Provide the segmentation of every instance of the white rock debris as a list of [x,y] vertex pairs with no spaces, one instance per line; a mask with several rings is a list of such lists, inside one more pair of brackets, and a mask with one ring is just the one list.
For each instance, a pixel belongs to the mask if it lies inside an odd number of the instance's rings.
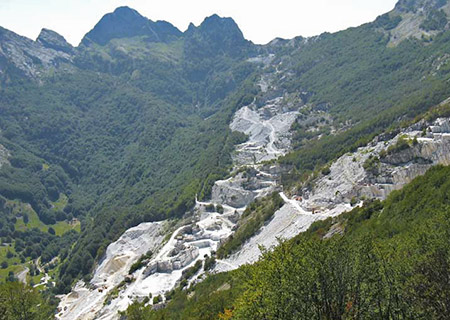
[[232,130],[241,132],[246,134],[250,137],[248,141],[238,146],[236,152],[234,159],[237,165],[255,164],[275,159],[286,153],[290,146],[289,132],[292,125],[299,114],[298,110],[292,111],[286,110],[282,103],[283,99],[281,96],[268,102],[266,106],[258,109],[254,106],[246,106],[237,111],[233,121],[230,126]]
[[60,297],[61,301],[59,307],[61,311],[56,317],[60,319],[95,319],[97,313],[103,308],[103,303],[110,292],[123,281],[133,263],[137,261],[141,255],[145,254],[149,250],[155,250],[162,244],[164,237],[164,231],[166,223],[144,223],[128,230],[115,242],[108,246],[105,257],[97,268],[89,285],[79,281],[73,289],[71,293]]

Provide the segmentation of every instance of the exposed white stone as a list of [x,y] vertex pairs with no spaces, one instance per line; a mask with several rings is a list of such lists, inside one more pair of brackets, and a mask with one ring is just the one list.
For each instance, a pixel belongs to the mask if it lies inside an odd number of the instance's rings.
[[166,223],[144,223],[128,230],[115,242],[109,245],[106,251],[105,257],[95,271],[89,286],[85,285],[82,281],[78,282],[70,294],[62,296],[60,306],[61,313],[56,316],[60,319],[93,319],[103,306],[103,302],[107,296],[109,292],[122,282],[126,276],[132,264],[138,260],[140,256],[146,253],[150,250],[155,251],[161,244],[164,238],[164,230]]
[[[394,190],[398,190],[418,176],[423,174],[431,167],[438,164],[450,165],[450,132],[449,119],[437,119],[430,127],[433,133],[430,138],[421,138],[422,133],[421,126],[414,125],[387,141],[377,138],[370,144],[351,154],[347,154],[339,158],[331,165],[329,174],[320,178],[315,181],[313,190],[305,191],[301,200],[290,199],[282,193],[280,194],[286,203],[282,208],[275,213],[273,219],[254,236],[245,243],[240,251],[226,259],[218,261],[216,271],[221,272],[235,269],[244,264],[255,262],[261,256],[260,246],[270,248],[278,244],[278,239],[289,239],[308,229],[313,222],[335,216],[352,209],[350,202],[354,196],[360,204],[359,198],[363,197],[384,199]],[[379,157],[381,151],[397,143],[398,139],[403,136],[411,140],[417,137],[418,143],[405,150],[394,153],[381,160],[378,176],[374,176],[364,169],[364,163],[370,156]]]
[[42,74],[42,71],[58,67],[64,62],[71,62],[73,57],[72,53],[51,48],[44,46],[43,44],[21,36],[0,27],[0,56],[4,56],[8,60],[16,67],[24,72],[28,77],[37,78]]

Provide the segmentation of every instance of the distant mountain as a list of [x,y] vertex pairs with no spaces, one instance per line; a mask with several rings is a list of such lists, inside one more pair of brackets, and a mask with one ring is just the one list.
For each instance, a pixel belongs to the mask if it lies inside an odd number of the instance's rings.
[[178,29],[168,22],[162,21],[154,22],[140,15],[137,11],[127,7],[119,7],[112,13],[106,14],[96,25],[93,29],[85,35],[81,42],[81,45],[88,46],[92,43],[103,45],[107,44],[110,40],[115,39],[128,38],[138,36],[145,36],[147,41],[152,42],[165,42],[179,38],[183,34]]
[[208,17],[197,27],[192,24],[190,24],[185,34],[186,41],[193,53],[201,57],[225,53],[232,56],[240,55],[242,51],[251,47],[251,42],[246,40],[238,26],[232,18],[222,18],[217,15],[213,15]]

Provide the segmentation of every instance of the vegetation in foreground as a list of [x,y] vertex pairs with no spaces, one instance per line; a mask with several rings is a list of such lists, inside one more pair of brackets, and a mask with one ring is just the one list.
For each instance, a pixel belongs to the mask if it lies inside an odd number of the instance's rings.
[[48,320],[54,318],[54,307],[48,299],[43,297],[38,291],[16,281],[0,284],[0,319],[5,320]]

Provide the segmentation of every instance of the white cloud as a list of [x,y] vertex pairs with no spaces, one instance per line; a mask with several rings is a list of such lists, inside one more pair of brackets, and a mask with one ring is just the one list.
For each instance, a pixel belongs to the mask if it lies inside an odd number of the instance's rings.
[[67,40],[73,44],[78,44],[84,34],[88,32],[105,13],[113,11],[117,6],[126,5],[137,10],[143,15],[153,20],[165,20],[171,22],[183,31],[187,28],[188,24],[192,22],[197,25],[207,16],[216,13],[222,16],[229,16],[234,18],[247,38],[257,43],[266,43],[276,37],[291,38],[298,35],[309,36],[316,35],[326,31],[333,32],[371,21],[377,16],[390,10],[394,7],[396,0],[279,0],[189,0],[55,0],[0,0],[0,25],[27,37],[36,38],[42,27],[50,28],[65,36]]

